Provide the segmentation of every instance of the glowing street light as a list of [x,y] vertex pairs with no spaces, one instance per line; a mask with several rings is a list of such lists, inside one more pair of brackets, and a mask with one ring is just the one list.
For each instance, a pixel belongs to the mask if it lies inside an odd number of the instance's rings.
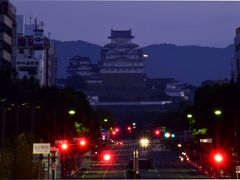
[[187,114],[187,118],[190,119],[194,116],[191,114]]
[[216,116],[220,116],[222,113],[222,111],[220,110],[215,110],[214,113]]
[[149,139],[145,138],[141,138],[143,139],[140,139],[140,146],[144,148],[148,147],[150,142],[149,143]]
[[107,120],[105,117],[104,122],[108,122],[108,118]]
[[69,115],[73,115],[77,112],[74,110],[70,110],[68,111]]

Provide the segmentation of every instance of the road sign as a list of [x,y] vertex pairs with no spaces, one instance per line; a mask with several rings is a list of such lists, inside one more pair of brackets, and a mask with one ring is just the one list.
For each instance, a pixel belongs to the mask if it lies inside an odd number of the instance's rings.
[[206,138],[204,139],[200,139],[200,143],[212,143],[212,138]]
[[33,154],[49,154],[50,152],[50,143],[33,143]]

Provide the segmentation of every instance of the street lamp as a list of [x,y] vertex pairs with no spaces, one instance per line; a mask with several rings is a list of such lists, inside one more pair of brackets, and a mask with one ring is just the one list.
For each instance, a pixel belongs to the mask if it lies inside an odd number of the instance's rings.
[[105,117],[104,122],[108,122],[108,118],[107,120]]
[[220,116],[222,113],[222,111],[218,109],[214,111],[214,113],[216,116]]
[[68,111],[69,115],[75,115],[76,111],[72,109]]
[[140,146],[144,148],[147,148],[149,146],[149,142],[150,143],[148,138],[144,138],[140,139],[139,143],[140,141]]
[[215,117],[216,115],[215,122],[215,138],[216,144],[219,144],[220,142],[221,137],[222,125],[223,125],[221,120],[220,118],[222,115],[222,111],[219,109],[215,109],[214,112]]
[[190,119],[194,116],[191,114],[187,114],[187,118]]

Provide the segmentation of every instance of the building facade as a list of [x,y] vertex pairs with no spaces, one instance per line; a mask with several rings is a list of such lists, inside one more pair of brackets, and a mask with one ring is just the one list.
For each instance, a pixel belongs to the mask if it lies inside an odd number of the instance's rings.
[[11,68],[11,66],[15,64],[15,45],[16,25],[16,8],[7,0],[1,0],[0,3],[0,68]]
[[109,36],[110,42],[103,47],[101,51],[100,66],[100,75],[103,81],[103,85],[107,87],[146,87],[145,80],[145,69],[143,53],[142,49],[136,44],[132,42],[133,37],[131,30],[115,30],[111,29],[111,36]]
[[16,62],[17,79],[33,79],[37,81],[41,87],[46,86],[52,86],[55,84],[56,72],[56,62],[57,60],[55,54],[55,49],[54,42],[49,39],[44,33],[43,25],[40,21],[39,25],[36,18],[34,24],[24,25],[22,18],[18,18],[18,22],[17,22],[19,26],[17,34]]
[[239,26],[236,30],[236,34],[234,40],[234,56],[231,60],[231,65],[232,69],[231,73],[232,79],[234,82],[238,82],[240,77],[240,28]]
[[70,60],[69,64],[67,68],[67,73],[68,71],[69,76],[73,76],[80,75],[78,76],[88,77],[92,75],[93,75],[91,60],[90,61],[89,57],[82,57],[78,55],[77,55],[70,59]]

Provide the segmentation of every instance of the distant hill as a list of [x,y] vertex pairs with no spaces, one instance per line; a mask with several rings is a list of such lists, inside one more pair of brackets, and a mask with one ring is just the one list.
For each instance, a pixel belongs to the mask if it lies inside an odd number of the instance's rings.
[[[231,65],[230,60],[234,53],[233,49],[234,49],[233,45],[230,45],[225,48],[199,47],[201,46],[178,46],[170,44],[161,44],[157,45],[151,45],[143,48],[145,53],[149,55],[149,57],[146,61],[146,69],[148,77],[157,78],[161,78],[172,77],[179,81],[184,82],[190,83],[196,85],[200,85],[201,82],[205,80],[217,80],[221,79],[230,78]],[[67,76],[66,69],[67,64],[68,66],[69,59],[78,54],[82,56],[89,56],[93,63],[95,63],[99,60],[100,54],[101,46],[82,41],[55,41],[56,47],[56,51],[58,59],[58,78],[64,78]]]
[[69,62],[69,59],[73,57],[78,54],[82,56],[89,56],[90,59],[95,63],[99,60],[100,54],[101,46],[93,44],[84,41],[78,40],[80,41],[59,41],[55,40],[56,52],[58,60],[57,65],[57,77],[60,78],[66,78],[67,76],[66,68]]
[[231,59],[234,53],[234,46],[230,45],[225,48],[200,47],[198,46],[179,46],[168,44],[162,44],[158,45],[151,45],[144,48],[144,52],[148,54],[149,58],[146,63],[147,69],[147,73],[149,77],[172,77],[182,82],[190,83],[196,85],[200,85],[201,82],[205,80],[217,80],[226,78],[230,79],[231,71]]

